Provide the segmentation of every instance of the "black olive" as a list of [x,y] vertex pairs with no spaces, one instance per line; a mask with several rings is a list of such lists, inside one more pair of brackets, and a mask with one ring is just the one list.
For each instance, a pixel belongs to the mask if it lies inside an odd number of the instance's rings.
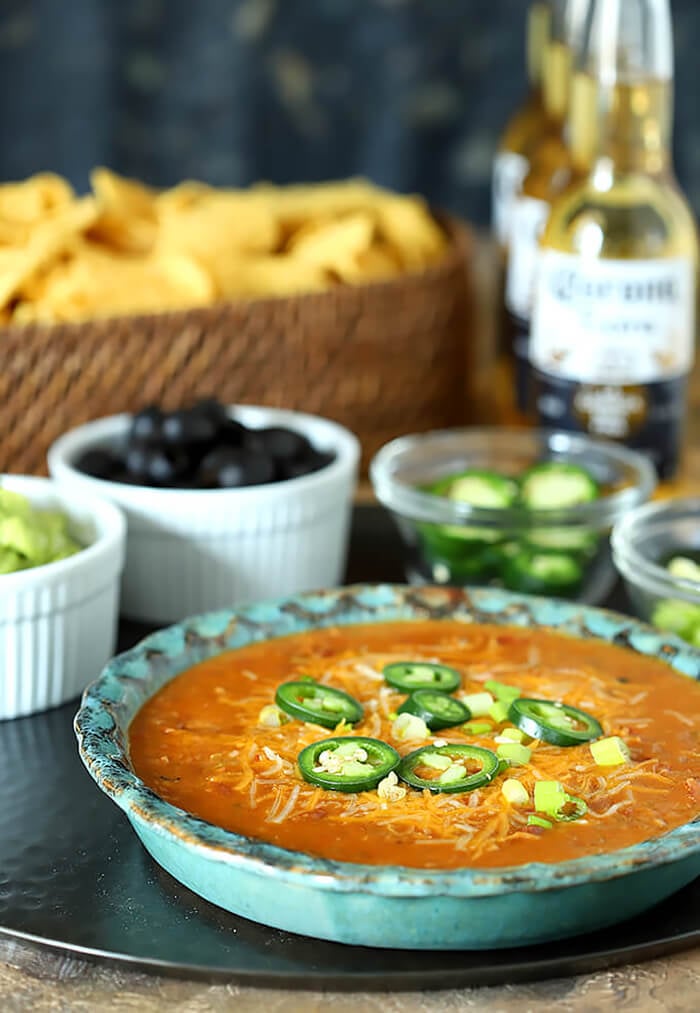
[[190,410],[192,412],[204,416],[210,420],[218,431],[225,426],[229,418],[226,408],[216,398],[203,398],[196,402]]
[[252,431],[245,441],[245,446],[254,452],[270,456],[277,462],[288,462],[302,457],[311,453],[313,449],[306,437],[299,433],[282,427],[271,427]]
[[139,443],[134,443],[127,448],[125,463],[127,474],[134,477],[145,477],[147,473],[147,465],[150,449],[147,444]]
[[142,484],[169,485],[186,473],[188,463],[184,455],[168,453],[161,448],[144,445],[134,445],[127,450],[126,463],[127,475],[131,478],[140,480]]
[[250,431],[241,423],[228,417],[225,422],[219,429],[217,436],[217,441],[226,446],[239,447],[243,446],[247,441]]
[[252,453],[244,449],[229,447],[220,447],[212,451],[203,459],[200,469],[200,479],[207,485],[214,485],[224,488],[230,488],[266,484],[275,478],[275,464],[267,457]]
[[335,454],[331,453],[316,451],[314,450],[311,454],[299,459],[288,462],[284,465],[283,472],[283,478],[290,479],[300,477],[320,470],[335,460]]
[[255,430],[230,417],[226,407],[214,398],[201,398],[189,408],[166,413],[155,405],[148,406],[133,416],[124,453],[120,456],[115,450],[94,449],[83,454],[76,465],[81,470],[96,477],[129,484],[189,489],[232,488],[264,484],[299,477],[319,470],[335,459],[335,453],[317,451],[304,435],[280,425]]
[[163,413],[157,406],[152,405],[143,409],[133,416],[129,433],[129,440],[136,440],[146,442],[150,442],[157,441],[161,436],[161,430],[163,419]]
[[92,449],[84,452],[76,461],[75,466],[78,470],[95,478],[107,480],[115,480],[122,467],[122,460],[115,452],[105,449]]
[[148,465],[148,477],[158,485],[171,485],[181,476],[185,473],[188,467],[188,462],[185,456],[168,454],[158,450],[153,452]]
[[217,426],[209,416],[202,413],[184,410],[179,410],[168,414],[163,420],[162,429],[164,439],[168,444],[184,446],[211,443],[215,438],[217,431]]

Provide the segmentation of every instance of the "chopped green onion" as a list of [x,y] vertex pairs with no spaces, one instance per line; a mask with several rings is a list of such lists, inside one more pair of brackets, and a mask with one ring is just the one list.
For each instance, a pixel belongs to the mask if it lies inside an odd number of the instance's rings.
[[492,704],[488,711],[488,715],[499,724],[508,719],[509,705],[503,701],[497,701]]
[[307,674],[305,674],[298,677],[296,681],[301,682],[310,682],[314,683],[318,681],[318,679]]
[[261,726],[274,728],[279,727],[289,721],[289,717],[274,704],[263,706],[259,714],[258,721]]
[[534,796],[534,802],[536,810],[559,821],[572,821],[580,818],[589,810],[585,801],[568,793],[559,781],[539,781],[535,783]]
[[529,763],[531,756],[531,749],[518,743],[513,742],[499,745],[496,751],[500,759],[505,760],[510,764],[515,765],[523,765]]
[[492,731],[492,724],[485,722],[474,721],[465,723],[462,727],[462,729],[466,734],[477,735],[487,734]]
[[460,697],[463,704],[469,708],[472,717],[480,717],[488,715],[491,707],[494,703],[494,698],[489,692],[480,692],[474,694],[464,695]]
[[502,794],[510,804],[518,806],[526,805],[529,801],[529,794],[521,782],[513,778],[509,778],[504,781],[501,789]]
[[567,793],[562,784],[557,781],[540,780],[535,783],[534,792],[534,799],[535,809],[539,812],[545,813],[554,817],[566,802],[567,798]]
[[430,732],[426,723],[422,718],[406,713],[402,713],[397,716],[392,726],[392,733],[394,738],[400,741],[404,741],[428,739],[430,736]]
[[517,687],[511,686],[494,680],[490,680],[485,683],[485,689],[492,693],[496,699],[508,704],[521,695],[521,690]]
[[527,825],[532,826],[536,826],[545,829],[551,829],[553,825],[550,821],[535,814],[529,814],[527,821]]
[[513,727],[507,727],[500,732],[498,736],[495,737],[495,741],[500,742],[517,742],[522,743],[526,737],[524,733],[520,729]]
[[577,796],[567,794],[566,801],[563,807],[556,815],[556,819],[560,821],[574,821],[584,816],[588,811],[588,805],[584,800]]
[[630,761],[631,757],[630,750],[624,741],[619,736],[611,736],[590,743],[590,750],[596,764],[600,766],[615,766],[624,764]]

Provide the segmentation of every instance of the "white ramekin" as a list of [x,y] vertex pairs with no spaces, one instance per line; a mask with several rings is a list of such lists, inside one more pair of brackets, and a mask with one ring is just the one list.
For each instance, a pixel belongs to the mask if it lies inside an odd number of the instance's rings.
[[68,515],[70,532],[85,548],[69,558],[19,572],[0,575],[0,719],[16,718],[56,706],[78,695],[97,676],[114,651],[118,613],[119,581],[124,561],[126,526],[121,512],[110,504],[59,486],[48,479],[3,474],[0,485],[27,497],[36,508],[61,510]]
[[122,508],[128,520],[126,563],[123,577],[121,613],[130,618],[155,623],[175,621],[196,613],[338,584],[342,577],[346,558],[352,502],[360,450],[356,437],[338,424],[316,416],[265,407],[240,406],[234,416],[251,428],[286,426],[304,434],[320,450],[333,450],[337,456],[332,463],[315,473],[287,481],[237,489],[205,490],[160,489],[99,480],[81,473],[72,465],[87,448],[113,445],[125,436],[131,419],[126,414],[99,419],[64,434],[49,450],[48,461],[52,476],[75,495],[85,491],[108,499]]

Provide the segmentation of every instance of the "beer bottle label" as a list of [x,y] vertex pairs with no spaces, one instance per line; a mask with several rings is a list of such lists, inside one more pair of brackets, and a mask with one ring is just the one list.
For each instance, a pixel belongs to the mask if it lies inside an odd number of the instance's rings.
[[648,452],[663,476],[672,474],[677,462],[685,404],[686,378],[692,366],[694,354],[694,307],[695,269],[690,258],[673,258],[641,261],[596,259],[546,250],[540,253],[530,340],[530,359],[536,379],[538,416],[544,425],[587,432],[595,436],[619,440]]
[[535,289],[535,281],[540,252],[539,239],[548,217],[550,208],[548,202],[522,195],[515,200],[513,206],[505,292],[505,305],[511,320],[512,351],[515,371],[516,402],[519,411],[528,412],[530,405],[530,367],[528,355],[531,316]]
[[515,200],[512,210],[512,217],[505,298],[507,310],[512,314],[524,320],[530,320],[535,292],[535,283],[539,254],[539,240],[549,213],[549,204],[545,201],[522,195]]
[[494,159],[492,177],[492,220],[494,233],[500,245],[505,248],[509,245],[513,204],[519,192],[528,169],[528,160],[522,155],[514,152],[500,151]]

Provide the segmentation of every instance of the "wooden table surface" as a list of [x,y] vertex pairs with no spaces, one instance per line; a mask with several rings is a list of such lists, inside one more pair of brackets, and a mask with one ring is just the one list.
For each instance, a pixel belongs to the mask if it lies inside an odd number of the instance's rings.
[[[331,1002],[334,1013],[358,1010],[381,1013],[438,1013],[474,1009],[487,1013],[528,1013],[548,1006],[569,1013],[604,1013],[608,1010],[682,1013],[700,1010],[700,948],[662,959],[576,977],[519,985],[418,993],[362,994],[274,991],[168,978],[120,970],[116,965],[100,965],[56,955],[0,938],[0,1013],[30,1010],[34,1013],[98,1013],[102,1010],[131,1010],[143,1013],[168,1009],[206,1013],[235,1009],[237,1013],[313,1013],[326,1009]],[[700,370],[696,370],[692,387],[683,472],[678,479],[661,490],[665,496],[700,492]],[[494,294],[492,256],[483,244],[477,265],[477,329],[482,339],[476,351],[477,368],[482,376],[492,347],[493,317],[489,309]],[[359,494],[363,500],[372,496],[366,485]]]
[[583,976],[522,985],[420,993],[366,994],[295,992],[243,988],[144,975],[49,955],[0,940],[0,1007],[4,1013],[57,1013],[98,1013],[103,1010],[128,1010],[137,1013],[154,1013],[164,1009],[205,1013],[233,1010],[240,1013],[325,1013],[330,1008],[335,1013],[358,1011],[380,1013],[454,1013],[465,1010],[478,1010],[482,1013],[524,1013],[550,1008],[567,1013],[604,1013],[610,1011],[690,1013],[700,1008],[700,950],[661,960]]

